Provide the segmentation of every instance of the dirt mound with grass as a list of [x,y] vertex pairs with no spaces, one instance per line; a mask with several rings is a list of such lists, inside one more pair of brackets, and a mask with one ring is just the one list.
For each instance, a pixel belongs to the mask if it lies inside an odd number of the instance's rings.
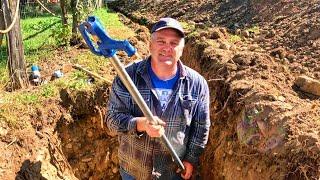
[[[187,30],[186,46],[183,57],[184,63],[197,70],[208,79],[211,92],[211,119],[213,124],[210,134],[208,146],[203,156],[200,167],[200,176],[204,179],[292,179],[318,179],[320,175],[320,107],[318,92],[319,88],[319,57],[320,53],[319,12],[320,5],[318,1],[286,1],[282,0],[258,1],[179,1],[167,0],[165,1],[117,1],[113,8],[123,13],[133,20],[150,28],[157,19],[168,16],[179,19]],[[307,85],[300,85],[297,81],[301,75],[308,77],[302,81],[307,82],[309,77],[312,82]],[[302,88],[307,86],[311,88]]]

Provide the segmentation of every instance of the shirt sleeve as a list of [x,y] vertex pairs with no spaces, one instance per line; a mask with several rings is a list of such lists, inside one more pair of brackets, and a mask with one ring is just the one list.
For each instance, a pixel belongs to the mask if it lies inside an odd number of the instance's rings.
[[195,168],[198,164],[200,155],[201,155],[207,143],[209,135],[210,123],[209,101],[209,89],[207,84],[205,80],[204,81],[203,87],[204,87],[200,92],[200,97],[196,106],[195,113],[192,120],[191,125],[190,137],[189,141],[187,145],[187,151],[184,160],[185,160],[191,163]]
[[114,80],[110,94],[108,105],[107,112],[106,120],[107,126],[110,130],[110,131],[114,132],[118,134],[137,134],[136,125],[136,118],[131,115],[130,111],[132,104],[132,100],[131,96],[123,84],[118,76]]

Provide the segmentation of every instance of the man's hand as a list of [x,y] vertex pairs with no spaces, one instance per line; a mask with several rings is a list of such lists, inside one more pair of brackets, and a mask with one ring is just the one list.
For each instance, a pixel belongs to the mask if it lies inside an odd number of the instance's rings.
[[145,131],[150,137],[161,137],[164,133],[165,132],[164,128],[165,122],[160,119],[156,116],[154,116],[154,118],[157,122],[156,124],[152,124],[148,121],[146,117],[138,117],[137,122],[137,131],[141,132]]
[[[183,161],[183,164],[185,168],[185,171],[181,173],[181,177],[184,179],[190,179],[192,175],[193,171],[193,165],[187,161]],[[177,173],[181,172],[181,169],[179,169],[178,168]]]

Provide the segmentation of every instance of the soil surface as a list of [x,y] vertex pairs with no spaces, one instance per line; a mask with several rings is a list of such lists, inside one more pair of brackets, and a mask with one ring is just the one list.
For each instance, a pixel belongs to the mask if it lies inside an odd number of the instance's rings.
[[[208,144],[193,179],[277,179],[320,179],[320,100],[316,84],[310,92],[296,81],[298,76],[305,75],[318,83],[320,76],[320,2],[313,0],[294,1],[284,0],[268,0],[264,1],[252,0],[239,1],[235,0],[221,1],[188,0],[182,1],[171,0],[155,1],[148,0],[138,1],[128,1],[120,0],[109,6],[121,13],[119,15],[125,24],[135,30],[137,35],[128,40],[135,45],[142,57],[148,56],[149,29],[158,18],[167,16],[174,17],[183,22],[187,33],[185,50],[182,59],[183,63],[200,72],[207,80],[210,88],[211,116],[212,125]],[[23,129],[15,129],[4,123],[0,123],[0,179],[119,179],[117,152],[117,137],[109,132],[103,122],[105,115],[110,86],[106,84],[98,84],[94,91],[73,91],[66,89],[61,90],[59,99],[45,101],[40,107],[31,107],[27,112],[19,112],[19,116],[28,122]],[[44,67],[43,76],[50,81],[51,73],[77,54],[88,50],[75,48],[68,51],[54,51],[53,64],[45,61],[39,66]],[[110,80],[115,73],[109,66],[100,68],[102,75]],[[126,62],[132,61],[120,52],[119,56]]]
[[320,175],[320,109],[319,97],[315,91],[306,91],[296,80],[298,76],[304,75],[319,83],[320,49],[319,13],[320,1],[293,1],[279,0],[257,1],[250,0],[244,1],[206,1],[202,0],[194,1],[177,1],[173,0],[157,1],[127,1],[123,0],[115,3],[113,7],[133,20],[150,28],[155,21],[162,17],[173,17],[179,19],[185,26],[187,32],[186,45],[182,61],[199,72],[208,80],[211,92],[211,119],[213,123],[207,148],[200,166],[200,176],[205,179],[318,179]]

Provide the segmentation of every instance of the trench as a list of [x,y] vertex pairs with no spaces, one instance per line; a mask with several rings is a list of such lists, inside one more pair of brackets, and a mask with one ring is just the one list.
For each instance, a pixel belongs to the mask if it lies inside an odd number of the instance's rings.
[[[105,86],[92,92],[70,92],[66,90],[61,91],[60,95],[62,100],[62,105],[70,111],[70,116],[61,118],[57,124],[56,128],[61,144],[62,151],[67,160],[70,165],[75,176],[80,179],[119,179],[118,160],[117,154],[118,146],[117,137],[108,132],[106,125],[104,123],[106,108],[106,104],[108,100],[109,90],[110,87]],[[212,74],[212,68],[209,76],[208,69],[203,67],[208,67],[210,57],[203,57],[203,53],[205,46],[194,43],[193,38],[186,41],[185,50],[182,59],[188,59],[188,61],[183,60],[184,64],[196,70],[209,79]],[[209,83],[211,94],[211,104],[217,107],[211,107],[211,121],[215,123],[215,108],[222,108],[218,105],[213,104],[226,99],[221,96],[228,96],[228,86],[220,82],[218,83]],[[198,171],[198,177],[213,177],[216,173],[214,172],[208,173],[206,169],[212,169],[209,162],[214,158],[212,153],[206,153],[206,159],[201,161],[201,165]],[[208,146],[212,147],[216,147],[217,142],[210,140]],[[216,98],[217,93],[222,97]],[[215,150],[210,148],[209,152]],[[215,66],[210,67],[217,68]],[[235,136],[231,134],[230,136]]]

